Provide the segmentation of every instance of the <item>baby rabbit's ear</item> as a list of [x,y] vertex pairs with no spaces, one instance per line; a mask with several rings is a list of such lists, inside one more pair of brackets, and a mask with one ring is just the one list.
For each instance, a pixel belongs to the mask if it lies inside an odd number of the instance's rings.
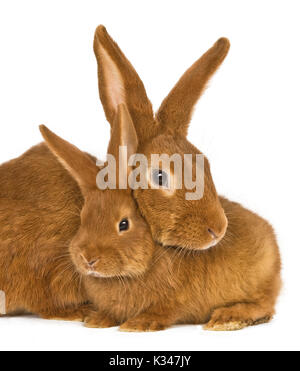
[[138,140],[135,128],[131,117],[126,105],[120,104],[117,109],[117,112],[111,132],[111,137],[108,149],[108,153],[114,156],[118,160],[120,160],[119,155],[120,154],[119,149],[121,147],[127,147],[127,154],[126,165],[127,167],[127,161],[130,156],[136,154],[138,146]]
[[131,64],[127,59],[118,46],[108,34],[104,26],[100,26],[95,30],[94,45],[94,50],[98,65],[98,77],[100,98],[103,105],[107,120],[113,126],[119,104],[126,104],[133,120],[139,139],[148,138],[154,129],[154,117],[151,103],[148,98],[143,84],[137,73]]
[[50,150],[51,150],[61,163],[69,172],[74,178],[77,182],[82,191],[83,195],[84,195],[91,190],[97,187],[96,183],[96,179],[99,169],[94,161],[85,153],[81,151],[76,147],[68,142],[59,137],[48,129],[46,126],[42,125],[39,128],[44,139]]
[[186,136],[189,123],[192,115],[193,109],[197,101],[203,92],[209,80],[225,58],[229,50],[230,46],[229,40],[225,38],[220,38],[208,51],[187,70],[163,102],[157,114],[157,119],[164,128],[170,129],[176,134]]

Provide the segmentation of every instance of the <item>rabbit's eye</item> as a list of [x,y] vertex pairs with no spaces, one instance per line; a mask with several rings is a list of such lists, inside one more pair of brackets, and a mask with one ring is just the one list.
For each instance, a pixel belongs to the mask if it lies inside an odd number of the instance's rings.
[[124,218],[124,220],[123,218],[119,224],[119,230],[120,232],[125,231],[129,229],[129,223],[128,219]]
[[166,187],[166,188],[169,186],[168,181],[168,174],[162,170],[158,169],[152,171],[152,180],[154,184],[159,186]]

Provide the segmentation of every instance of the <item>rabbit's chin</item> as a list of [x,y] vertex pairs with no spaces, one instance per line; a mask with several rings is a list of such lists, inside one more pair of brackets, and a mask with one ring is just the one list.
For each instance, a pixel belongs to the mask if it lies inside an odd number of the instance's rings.
[[86,275],[89,276],[96,278],[110,278],[115,276],[113,276],[104,274],[94,271],[88,271],[87,270]]
[[222,239],[223,238],[221,238],[210,241],[208,241],[201,243],[198,242],[200,241],[193,242],[192,240],[190,241],[186,241],[170,239],[161,239],[160,243],[163,247],[168,248],[179,249],[183,249],[195,251],[205,251],[215,247],[219,244]]
[[85,275],[84,276],[101,279],[114,279],[114,278],[118,279],[121,277],[126,278],[135,277],[140,275],[145,272],[138,272],[140,273],[134,272],[120,272],[116,273],[110,272],[112,273],[106,273],[97,271],[93,271],[89,270],[83,273],[81,269],[81,274]]

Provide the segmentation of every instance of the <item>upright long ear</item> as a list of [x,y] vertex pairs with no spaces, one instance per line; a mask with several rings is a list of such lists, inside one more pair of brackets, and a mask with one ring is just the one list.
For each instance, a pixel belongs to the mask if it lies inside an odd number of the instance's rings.
[[113,125],[117,110],[119,104],[126,104],[133,120],[139,139],[142,140],[151,136],[155,126],[154,121],[154,116],[151,103],[148,98],[143,84],[137,73],[131,64],[127,59],[118,46],[108,34],[104,26],[100,25],[95,31],[94,44],[94,50],[98,65],[98,78],[100,98],[103,105],[107,120]]
[[200,97],[206,86],[209,80],[225,58],[229,50],[230,46],[229,40],[225,38],[220,38],[208,51],[187,70],[177,83],[163,102],[157,113],[157,118],[163,128],[170,129],[177,134],[185,136],[187,135],[187,131],[191,118],[193,109],[197,101]]
[[68,142],[59,137],[48,129],[46,126],[42,125],[39,128],[44,139],[49,148],[55,155],[61,163],[69,172],[74,178],[77,182],[82,191],[83,195],[92,190],[97,188],[96,179],[99,169],[94,161],[85,153],[81,151],[76,147]]
[[[127,173],[128,162],[129,156],[136,154],[138,147],[138,140],[135,128],[129,112],[125,104],[120,104],[118,107],[117,112],[111,132],[111,137],[110,142],[108,148],[108,153],[114,156],[121,172],[123,174]],[[121,152],[120,154],[120,147],[126,147],[127,157]]]

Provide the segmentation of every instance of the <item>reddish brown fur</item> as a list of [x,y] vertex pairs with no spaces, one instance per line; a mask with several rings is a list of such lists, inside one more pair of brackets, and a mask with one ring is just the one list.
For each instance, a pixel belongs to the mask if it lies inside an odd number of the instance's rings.
[[84,304],[87,300],[86,294],[80,282],[80,277],[72,264],[68,251],[69,243],[80,225],[80,211],[84,202],[79,188],[73,179],[58,162],[44,143],[32,148],[22,156],[5,164],[0,167],[0,287],[6,294],[7,313],[22,312],[35,313],[47,318],[54,317],[68,317],[72,319],[83,317],[78,308],[79,304]]
[[[98,309],[90,313],[85,322],[87,327],[106,327],[120,325],[122,331],[152,331],[161,330],[175,323],[208,323],[207,328],[232,330],[268,321],[272,318],[274,305],[280,285],[279,273],[280,269],[280,261],[272,229],[265,221],[234,203],[222,199],[222,205],[228,213],[229,225],[226,236],[220,241],[217,247],[204,252],[161,246],[153,243],[150,230],[137,209],[128,190],[98,190],[94,182],[85,184],[83,177],[80,182],[90,192],[84,192],[85,200],[81,216],[81,225],[71,244],[71,252],[73,260],[79,271],[84,277],[84,282],[90,299]],[[86,176],[86,168],[74,171],[69,162],[71,157],[67,156],[68,148],[72,149],[72,160],[82,164],[81,156],[86,156],[78,150],[76,154],[69,144],[44,128],[42,132],[49,146],[78,180],[81,174],[87,179],[93,178]],[[113,129],[109,152],[118,157],[117,149],[121,139],[118,133],[125,133],[133,129],[132,123],[127,121],[128,117],[123,114],[123,119],[116,120],[117,125],[122,125],[117,130]],[[118,222],[125,217],[129,217],[131,228],[126,232],[118,233]],[[239,243],[228,245],[234,239],[239,239]],[[273,278],[277,271],[277,279]],[[88,266],[89,261],[95,262]]]

